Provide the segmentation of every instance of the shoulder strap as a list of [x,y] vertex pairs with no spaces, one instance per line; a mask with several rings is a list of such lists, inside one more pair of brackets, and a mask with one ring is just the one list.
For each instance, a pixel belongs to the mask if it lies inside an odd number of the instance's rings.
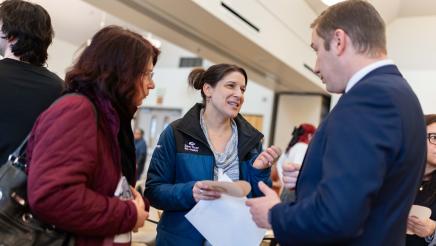
[[[31,132],[28,133],[28,134],[22,142],[15,150],[12,154],[9,155],[8,160],[9,161],[14,165],[24,170],[27,166],[26,157],[26,152],[25,150],[29,139],[31,134]],[[47,109],[58,103],[60,100],[68,96],[78,95],[83,96],[82,94],[76,93],[69,93],[60,97],[53,102]],[[91,101],[91,104],[95,113],[96,117],[96,121],[98,121],[98,116],[97,111],[95,105]],[[87,98],[86,96],[83,97]]]

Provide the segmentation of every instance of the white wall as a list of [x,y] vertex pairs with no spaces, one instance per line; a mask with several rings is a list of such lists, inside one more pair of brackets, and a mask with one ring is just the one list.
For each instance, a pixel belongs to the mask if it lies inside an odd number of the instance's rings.
[[403,68],[402,72],[403,76],[408,80],[412,88],[418,97],[420,101],[424,114],[436,114],[436,101],[435,97],[436,93],[436,70],[404,70]]
[[277,118],[275,131],[274,144],[278,146],[283,150],[285,149],[291,138],[291,134],[294,127],[299,125],[302,123],[310,123],[317,127],[320,122],[321,109],[322,101],[322,96],[290,95],[281,95],[279,99],[277,114]]
[[392,22],[387,28],[388,54],[395,62],[399,66],[400,70],[408,81],[420,100],[424,113],[436,113],[436,100],[434,94],[436,91],[436,27],[436,16],[429,16],[425,17],[419,17],[399,18]]
[[436,16],[428,16],[426,17],[419,17],[399,18],[392,22],[387,28],[387,36],[389,56],[395,60],[395,61],[401,69],[414,70],[436,70]]
[[48,58],[47,62],[49,70],[57,74],[60,78],[64,79],[66,71],[72,64],[77,51],[78,47],[72,44],[67,42],[60,39],[55,38],[52,43],[48,50]]

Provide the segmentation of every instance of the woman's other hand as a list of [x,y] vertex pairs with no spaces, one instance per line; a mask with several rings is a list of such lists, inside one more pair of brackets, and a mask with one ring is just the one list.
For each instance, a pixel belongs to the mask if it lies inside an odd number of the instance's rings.
[[272,146],[266,149],[266,150],[259,154],[259,155],[256,159],[253,164],[253,167],[257,169],[264,169],[272,166],[272,164],[274,164],[280,156],[281,154],[281,149],[276,146],[272,145]]

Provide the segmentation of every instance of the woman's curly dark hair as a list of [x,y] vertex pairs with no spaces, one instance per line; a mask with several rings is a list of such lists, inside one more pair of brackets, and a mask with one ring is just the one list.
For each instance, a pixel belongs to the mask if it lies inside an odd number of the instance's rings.
[[136,109],[135,99],[138,91],[143,90],[143,85],[142,80],[146,73],[146,66],[150,60],[155,65],[160,51],[142,36],[136,33],[118,26],[107,26],[95,34],[92,39],[90,45],[86,47],[76,62],[69,70],[66,75],[65,82],[67,91],[79,91],[83,88],[93,87],[104,93],[110,100],[113,105],[116,109],[123,109],[128,111],[132,116]]

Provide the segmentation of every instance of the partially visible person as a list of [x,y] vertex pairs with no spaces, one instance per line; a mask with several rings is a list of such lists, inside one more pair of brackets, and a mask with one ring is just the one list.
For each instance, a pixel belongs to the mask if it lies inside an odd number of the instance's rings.
[[260,186],[266,197],[251,199],[247,201],[254,220],[259,227],[272,228],[279,245],[404,245],[407,218],[425,167],[426,155],[426,146],[424,117],[417,97],[398,69],[387,56],[385,29],[384,21],[376,10],[367,0],[347,0],[331,6],[312,22],[312,47],[316,53],[316,62],[314,70],[326,85],[327,92],[343,94],[336,105],[318,128],[309,146],[297,180],[295,202],[281,203],[276,193],[261,183]]
[[44,67],[48,56],[47,50],[52,41],[54,33],[51,23],[50,17],[45,9],[39,5],[19,0],[7,0],[0,3],[0,54],[4,59],[0,60],[0,166],[4,164],[9,156],[19,145],[30,131],[38,115],[48,107],[54,100],[60,96],[63,88],[63,81],[56,75]]
[[66,91],[64,96],[42,113],[33,127],[27,150],[28,158],[28,197],[31,210],[39,219],[73,235],[77,245],[130,245],[131,237],[130,232],[142,227],[148,215],[148,204],[136,190],[131,187],[135,185],[136,176],[135,150],[131,122],[134,112],[155,85],[151,76],[159,51],[140,35],[117,26],[108,26],[97,32],[71,69],[66,74]]
[[157,228],[157,245],[201,245],[208,244],[203,237],[185,217],[186,213],[190,211],[200,200],[211,200],[218,199],[221,195],[220,191],[213,190],[201,181],[207,180],[220,180],[226,176],[234,181],[241,180],[248,181],[252,187],[249,197],[256,197],[262,195],[256,184],[261,181],[271,185],[270,174],[270,167],[279,158],[280,150],[274,146],[270,147],[263,151],[261,141],[264,136],[245,120],[239,113],[244,101],[244,96],[247,86],[247,75],[244,69],[238,66],[229,64],[216,64],[205,70],[201,68],[195,69],[189,74],[188,80],[190,85],[201,92],[203,103],[199,103],[193,106],[182,118],[171,123],[162,133],[153,154],[148,172],[145,193],[152,206],[164,211]]
[[136,167],[137,165],[136,179],[139,180],[144,170],[145,164],[147,157],[147,147],[146,143],[144,139],[144,131],[141,129],[135,129],[134,134],[134,139],[136,158]]
[[[280,182],[282,183],[282,189],[280,195],[282,201],[293,201],[295,198],[294,191],[290,189],[283,186],[283,168],[285,165],[287,169],[292,168],[299,170],[303,161],[309,144],[317,128],[311,124],[304,123],[294,128],[292,133],[292,137],[289,143],[284,152],[281,156],[277,162],[276,168]],[[295,174],[298,175],[298,170]]]
[[406,245],[410,246],[431,245],[436,245],[436,241],[435,236],[436,230],[436,114],[425,115],[425,117],[427,128],[427,161],[423,178],[416,197],[414,204],[424,206],[430,208],[432,212],[430,219],[420,219],[414,216],[408,218],[408,229],[416,235],[407,235],[406,240]]

